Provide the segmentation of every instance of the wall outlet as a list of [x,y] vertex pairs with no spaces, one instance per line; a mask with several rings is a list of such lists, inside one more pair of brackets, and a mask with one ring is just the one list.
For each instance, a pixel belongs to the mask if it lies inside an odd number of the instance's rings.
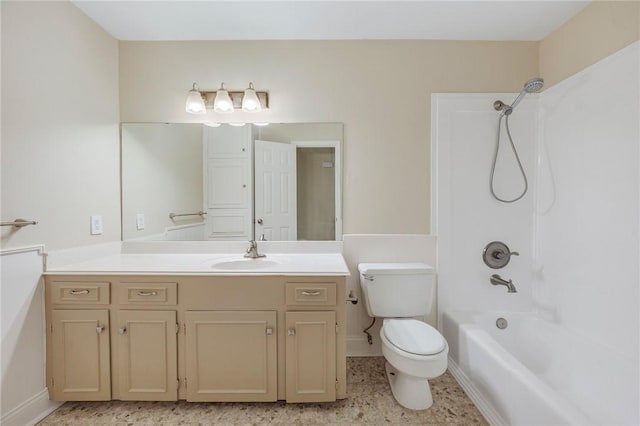
[[92,215],[91,218],[91,235],[98,235],[103,234],[103,229],[102,216],[100,215]]
[[145,220],[144,215],[143,213],[139,213],[137,214],[136,215],[136,224],[137,230],[144,230],[145,226]]

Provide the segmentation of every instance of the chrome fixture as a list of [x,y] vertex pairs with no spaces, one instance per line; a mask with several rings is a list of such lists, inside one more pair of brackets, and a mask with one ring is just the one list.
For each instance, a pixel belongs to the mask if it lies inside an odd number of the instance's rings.
[[30,225],[36,225],[39,223],[36,221],[31,221],[23,219],[16,219],[12,222],[0,222],[0,226],[10,226],[18,228],[21,228]]
[[227,90],[223,82],[217,91],[203,91],[199,90],[197,84],[193,82],[193,87],[188,94],[185,107],[185,111],[192,114],[205,114],[207,109],[212,109],[218,113],[230,113],[237,109],[241,109],[245,112],[258,112],[269,107],[269,96],[267,91],[256,91],[252,83],[249,83],[249,87],[244,90]]
[[[493,105],[494,109],[500,112],[498,123],[497,133],[494,156],[490,176],[490,191],[492,196],[497,200],[504,203],[511,203],[519,200],[525,195],[528,190],[528,183],[526,175],[513,141],[510,131],[508,120],[514,109],[520,102],[526,94],[537,92],[543,87],[545,81],[541,78],[534,78],[527,81],[524,85],[523,89],[514,101],[509,105],[500,100],[496,100]],[[503,116],[505,119],[505,127],[508,138],[524,181],[524,189],[520,195],[512,199],[504,199],[497,196],[494,190],[494,175],[499,148],[500,142],[501,124]]]
[[254,259],[266,257],[266,256],[267,255],[258,253],[257,241],[253,240],[249,240],[250,245],[245,254],[244,257]]
[[514,285],[511,280],[506,281],[497,274],[493,274],[490,278],[490,281],[492,285],[503,285],[507,287],[508,294],[509,293],[516,293],[517,291]]
[[540,91],[544,84],[544,80],[541,78],[534,78],[529,80],[524,84],[523,89],[512,103],[511,105],[506,104],[500,100],[496,100],[493,105],[497,111],[501,111],[501,115],[510,115],[515,107],[519,104],[526,94],[530,93],[534,93]]
[[508,322],[505,318],[499,317],[501,318],[497,318],[496,323],[497,328],[500,329],[506,329],[508,326]]
[[181,214],[171,213],[169,214],[169,218],[172,220],[177,217],[188,216],[193,216],[197,215],[201,217],[202,218],[205,214],[206,216],[207,212],[201,211],[193,213],[185,213]]
[[509,263],[511,256],[519,256],[519,252],[511,252],[507,245],[500,241],[492,241],[484,247],[482,256],[485,264],[493,269],[499,269],[505,267]]

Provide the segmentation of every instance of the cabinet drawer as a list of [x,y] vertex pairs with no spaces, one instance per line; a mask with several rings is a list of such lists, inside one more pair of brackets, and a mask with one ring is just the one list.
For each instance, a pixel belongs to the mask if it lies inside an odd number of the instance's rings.
[[119,304],[134,304],[138,305],[142,304],[155,305],[177,305],[177,283],[173,282],[163,283],[146,283],[142,282],[130,283],[123,282],[118,286],[117,295]]
[[336,305],[336,283],[286,283],[286,305]]
[[109,290],[110,282],[69,282],[55,281],[51,283],[51,300],[53,304],[91,304],[106,305],[110,303]]

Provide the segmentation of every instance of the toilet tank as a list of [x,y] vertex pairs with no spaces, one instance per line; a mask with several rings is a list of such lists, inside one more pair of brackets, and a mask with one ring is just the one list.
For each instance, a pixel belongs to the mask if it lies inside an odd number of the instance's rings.
[[373,317],[411,317],[429,314],[433,306],[435,293],[435,271],[430,265],[423,263],[363,263],[358,266],[362,291],[368,314]]

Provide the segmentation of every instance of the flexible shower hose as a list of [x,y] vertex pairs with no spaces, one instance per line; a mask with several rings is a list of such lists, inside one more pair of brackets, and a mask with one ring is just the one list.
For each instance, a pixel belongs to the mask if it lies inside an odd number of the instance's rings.
[[[526,175],[515,146],[510,132],[508,120],[509,114],[500,114],[497,131],[495,150],[492,167],[491,166],[490,185],[490,190],[493,197],[497,200],[504,203],[512,203],[521,199],[526,193],[528,189],[528,183]],[[505,122],[506,132],[511,146],[515,156],[524,181],[524,191],[517,197],[510,200],[503,199],[497,196],[494,190],[493,182],[500,142],[501,124],[503,117],[505,118]]]

